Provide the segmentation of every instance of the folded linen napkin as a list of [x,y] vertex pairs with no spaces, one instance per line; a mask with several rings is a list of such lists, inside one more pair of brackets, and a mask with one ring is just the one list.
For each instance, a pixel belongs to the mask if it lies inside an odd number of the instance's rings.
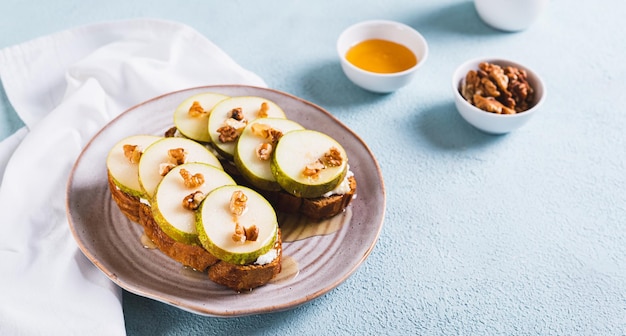
[[0,50],[0,78],[10,102],[26,126],[0,143],[0,215],[0,335],[28,334],[63,335],[74,334],[97,335],[125,335],[120,290],[83,256],[70,233],[65,211],[66,184],[72,165],[90,138],[111,119],[132,106],[164,93],[196,86],[215,84],[242,84],[266,86],[262,79],[241,67],[215,45],[190,27],[177,23],[158,20],[139,19],[87,25]]

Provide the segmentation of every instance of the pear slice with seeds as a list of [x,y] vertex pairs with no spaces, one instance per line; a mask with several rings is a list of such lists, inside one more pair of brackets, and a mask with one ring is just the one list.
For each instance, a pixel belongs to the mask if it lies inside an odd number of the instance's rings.
[[[313,198],[320,197],[332,190],[344,179],[348,170],[348,158],[345,150],[335,139],[321,132],[307,129],[308,130],[295,130],[282,136],[277,145],[272,156],[271,165],[272,172],[278,183],[285,191],[298,197],[307,198]],[[329,164],[327,157],[333,151],[336,155],[338,160],[333,160]]]
[[[267,130],[274,132],[280,132],[281,136],[291,131],[305,129],[298,123],[289,119],[273,118],[260,118],[253,121],[246,126],[241,134],[236,146],[234,156],[234,162],[240,172],[254,187],[265,190],[274,191],[280,190],[281,186],[277,183],[270,166],[271,153],[277,142],[265,136]],[[261,146],[267,146],[269,152],[265,155],[260,154],[259,150]],[[264,132],[259,132],[260,128]]]
[[203,162],[219,168],[224,169],[217,158],[208,148],[201,144],[190,139],[179,137],[167,137],[155,142],[146,149],[139,162],[138,173],[141,186],[148,200],[151,200],[159,183],[163,177],[162,172],[162,166],[169,164],[175,165],[167,154],[172,149],[182,148],[186,153],[184,163],[195,162]]
[[139,181],[138,172],[138,160],[134,162],[126,156],[124,148],[126,145],[133,146],[137,146],[136,149],[140,154],[153,143],[163,138],[162,137],[150,135],[134,135],[125,138],[114,145],[109,152],[106,161],[107,170],[115,185],[123,192],[131,196],[143,197],[144,193]]
[[[202,193],[196,201],[198,208],[202,199],[202,195],[206,195],[216,188],[227,185],[236,185],[235,181],[226,173],[222,170],[209,164],[195,162],[197,163],[188,163],[177,166],[167,173],[157,186],[155,195],[151,204],[153,217],[162,230],[173,239],[179,242],[190,245],[200,245],[196,228],[196,213],[195,209],[184,206],[185,198],[198,191]],[[183,169],[190,176],[202,176],[203,183],[196,186],[187,186],[181,172]]]
[[186,99],[178,105],[174,113],[174,124],[182,135],[186,137],[200,142],[209,143],[211,140],[208,130],[208,121],[210,113],[214,106],[219,102],[230,97],[226,95],[211,92],[207,92],[194,95]]
[[[256,261],[258,257],[266,253],[274,247],[278,232],[278,223],[275,210],[265,198],[255,191],[240,185],[235,186],[226,186],[215,189],[207,195],[197,213],[196,223],[198,236],[203,247],[216,257],[231,264],[244,265],[250,264]],[[236,241],[233,237],[237,223],[246,228],[257,227],[257,237],[253,240]],[[245,209],[241,215],[236,215],[231,211],[230,202],[234,192],[241,192],[246,196]]]
[[[281,107],[269,99],[255,96],[236,96],[221,101],[215,105],[209,117],[208,126],[208,131],[213,145],[218,153],[228,160],[232,160],[238,136],[249,122],[261,117],[286,118],[285,114]],[[220,131],[223,128],[228,128],[232,126],[232,131],[237,135],[224,137]],[[233,118],[233,110],[240,109],[241,113],[241,118]],[[261,110],[264,105],[265,109]]]

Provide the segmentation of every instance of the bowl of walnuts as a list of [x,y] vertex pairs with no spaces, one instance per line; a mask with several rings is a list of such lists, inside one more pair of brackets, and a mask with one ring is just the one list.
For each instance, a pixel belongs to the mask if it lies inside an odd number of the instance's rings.
[[512,131],[527,123],[537,112],[545,101],[546,91],[543,81],[534,71],[518,63],[509,60],[493,58],[482,58],[468,61],[459,66],[453,74],[452,81],[456,107],[461,116],[469,123],[481,131],[491,134],[504,134]]

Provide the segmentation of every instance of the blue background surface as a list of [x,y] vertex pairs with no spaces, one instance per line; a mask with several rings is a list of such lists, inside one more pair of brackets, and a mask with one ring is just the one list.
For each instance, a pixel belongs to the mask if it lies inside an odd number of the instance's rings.
[[[251,1],[164,0],[54,1],[1,0],[0,7],[0,48],[80,25],[115,19],[146,17],[178,21],[190,25],[226,51],[237,63],[261,76],[271,88],[299,96],[327,109],[363,138],[380,162],[388,194],[385,222],[378,244],[361,268],[343,284],[322,297],[290,311],[228,319],[204,317],[128,293],[123,295],[128,335],[253,334],[394,334],[485,334],[626,335],[626,111],[626,64],[625,1],[551,1],[545,14],[529,30],[506,34],[486,26],[479,18],[471,1],[435,0],[390,2],[373,0],[317,1],[285,0]],[[456,112],[452,99],[450,78],[455,68],[465,60],[481,56],[511,58],[536,70],[544,78],[549,94],[542,111],[526,126],[505,136],[486,135],[469,126]],[[414,82],[391,95],[371,94],[352,85],[342,73],[335,50],[336,39],[346,26],[368,19],[390,19],[406,23],[422,33],[430,45],[430,56]],[[23,126],[0,89],[0,140]]]

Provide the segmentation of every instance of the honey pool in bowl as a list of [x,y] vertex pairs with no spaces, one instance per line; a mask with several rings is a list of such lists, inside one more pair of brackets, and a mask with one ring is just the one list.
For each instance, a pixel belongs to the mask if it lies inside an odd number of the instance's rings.
[[413,67],[418,63],[418,59],[412,51],[402,44],[380,39],[369,39],[358,43],[349,49],[346,55],[346,59],[355,66],[367,71],[379,73],[393,73],[405,71]]

